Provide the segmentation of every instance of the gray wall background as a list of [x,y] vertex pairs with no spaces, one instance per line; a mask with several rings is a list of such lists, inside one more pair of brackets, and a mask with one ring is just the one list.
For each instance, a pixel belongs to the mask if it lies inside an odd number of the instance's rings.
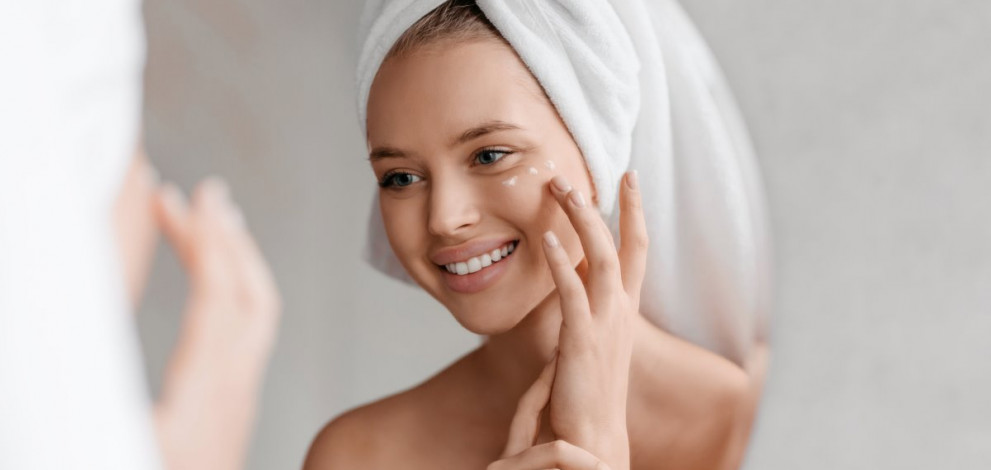
[[[771,207],[778,279],[771,370],[747,466],[752,469],[974,469],[991,467],[991,254],[991,59],[991,2],[980,0],[750,0],[683,0],[724,67],[751,128],[760,156]],[[163,176],[186,187],[210,173],[226,176],[277,276],[285,299],[285,316],[267,381],[249,469],[299,468],[313,434],[330,418],[348,408],[416,384],[477,344],[478,339],[460,328],[439,305],[423,293],[387,279],[362,264],[359,255],[374,185],[356,120],[353,78],[359,1],[147,0],[145,8],[149,46],[145,124],[147,145]],[[171,253],[162,248],[140,319],[151,387],[156,390],[176,334],[185,294],[184,279]]]

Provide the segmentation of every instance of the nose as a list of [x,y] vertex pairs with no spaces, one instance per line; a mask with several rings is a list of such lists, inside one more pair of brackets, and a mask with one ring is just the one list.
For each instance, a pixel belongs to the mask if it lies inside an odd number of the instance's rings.
[[433,235],[444,238],[452,238],[457,237],[466,230],[477,224],[480,219],[480,215],[475,192],[469,182],[450,177],[443,180],[434,177],[430,189],[430,195],[428,225],[428,231]]

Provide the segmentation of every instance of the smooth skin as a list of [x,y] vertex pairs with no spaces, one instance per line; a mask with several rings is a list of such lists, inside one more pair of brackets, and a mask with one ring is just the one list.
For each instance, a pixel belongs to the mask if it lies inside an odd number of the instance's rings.
[[[461,43],[444,41],[386,61],[374,79],[368,105],[368,144],[373,172],[380,183],[392,183],[380,189],[380,208],[392,249],[411,277],[470,331],[487,337],[486,342],[419,386],[341,415],[326,426],[314,440],[304,466],[308,470],[367,468],[442,469],[482,469],[504,458],[508,436],[520,402],[560,345],[561,353],[547,412],[535,441],[539,445],[562,440],[615,469],[735,469],[742,454],[758,384],[743,368],[661,330],[640,315],[621,267],[643,263],[642,254],[632,260],[618,254],[594,204],[597,198],[579,148],[538,84],[509,46],[495,39]],[[481,292],[466,295],[447,288],[442,270],[430,260],[431,252],[478,239],[520,240],[501,279]],[[584,322],[568,323],[576,288],[553,270],[544,247],[544,233],[554,232],[567,265],[582,282],[589,314]],[[553,176],[563,176],[571,191],[553,190]],[[576,207],[563,194],[583,194],[586,206]],[[516,186],[502,184],[515,175]],[[549,449],[568,447],[560,442]]]

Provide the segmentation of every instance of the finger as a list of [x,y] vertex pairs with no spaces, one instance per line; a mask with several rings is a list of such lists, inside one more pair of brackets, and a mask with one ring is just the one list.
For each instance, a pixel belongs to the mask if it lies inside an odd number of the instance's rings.
[[506,446],[503,453],[503,457],[515,455],[532,446],[539,432],[541,414],[549,401],[557,365],[558,351],[554,351],[550,360],[536,380],[520,399],[517,409],[511,424]]
[[541,470],[551,468],[557,468],[563,470],[608,470],[608,466],[586,450],[562,440],[552,442],[531,447],[515,455],[496,462],[489,466],[487,470]]
[[617,252],[608,228],[599,213],[591,206],[587,204],[585,196],[579,191],[573,188],[563,176],[557,175],[551,181],[551,191],[568,216],[580,239],[589,265],[589,275],[595,291],[605,293],[613,290],[621,284],[621,280]]
[[180,189],[172,183],[165,183],[155,196],[154,211],[157,222],[168,241],[185,266],[190,261],[189,244],[191,227],[190,225],[188,204]]
[[621,243],[619,254],[623,284],[629,296],[639,305],[640,292],[645,273],[647,252],[649,244],[649,240],[642,205],[638,176],[635,170],[627,173],[621,188],[620,223],[620,235]]
[[234,262],[242,284],[240,289],[242,297],[252,305],[249,311],[268,313],[278,313],[281,303],[274,277],[258,245],[246,226],[242,212],[233,201],[229,201],[225,223],[226,233]]
[[191,200],[190,211],[191,227],[189,240],[192,254],[192,261],[190,272],[195,284],[211,293],[235,295],[237,282],[236,253],[230,242],[228,190],[226,183],[218,178],[208,178],[195,187]]
[[551,230],[544,234],[544,252],[560,298],[563,324],[571,330],[580,333],[589,323],[591,316],[591,311],[586,290],[579,275],[571,265],[568,255],[560,244],[559,240]]

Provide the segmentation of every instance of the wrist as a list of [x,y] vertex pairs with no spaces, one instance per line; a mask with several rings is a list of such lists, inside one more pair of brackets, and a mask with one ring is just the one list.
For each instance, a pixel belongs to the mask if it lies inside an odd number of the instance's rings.
[[608,465],[611,470],[629,470],[630,464],[629,438],[625,420],[607,424],[601,424],[593,427],[584,432],[579,436],[575,436],[575,440],[571,443],[586,450]]
[[603,462],[606,463],[611,470],[630,470],[630,457],[628,432],[625,428],[610,432],[603,435],[597,449],[588,449]]

